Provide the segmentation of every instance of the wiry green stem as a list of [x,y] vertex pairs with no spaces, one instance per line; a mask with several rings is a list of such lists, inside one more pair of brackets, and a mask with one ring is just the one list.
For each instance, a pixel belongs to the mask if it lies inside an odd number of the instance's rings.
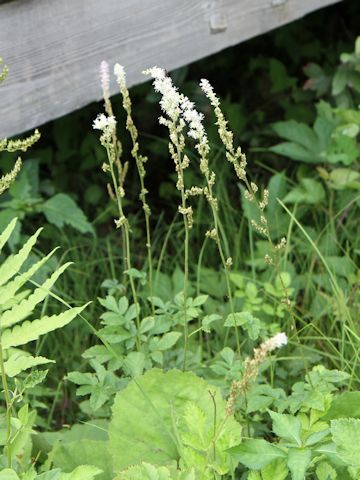
[[119,213],[119,216],[121,220],[121,227],[123,234],[125,245],[125,260],[127,269],[129,273],[129,280],[134,303],[136,307],[136,325],[137,329],[136,340],[136,347],[139,352],[141,349],[141,341],[139,331],[140,327],[139,304],[135,284],[131,272],[132,267],[131,260],[130,238],[129,231],[128,223],[123,211],[122,203],[120,194],[119,189],[119,185],[115,174],[114,167],[114,162],[109,147],[106,147],[108,156],[110,172],[112,180]]
[[6,439],[7,457],[8,467],[11,468],[12,466],[11,441],[11,406],[10,392],[8,386],[7,379],[5,371],[3,351],[1,340],[0,337],[0,362],[1,376],[4,394],[6,406]]

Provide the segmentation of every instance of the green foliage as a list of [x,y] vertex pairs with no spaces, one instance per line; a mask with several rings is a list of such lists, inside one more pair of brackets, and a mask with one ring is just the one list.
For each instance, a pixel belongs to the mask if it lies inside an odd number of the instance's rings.
[[[50,361],[42,357],[33,357],[25,353],[23,354],[13,347],[23,346],[45,334],[62,327],[71,322],[86,306],[71,308],[61,314],[50,316],[43,316],[38,319],[30,321],[23,321],[32,314],[36,306],[45,299],[56,280],[70,264],[59,268],[51,277],[31,293],[27,291],[25,297],[18,292],[22,285],[31,278],[44,262],[40,260],[22,274],[20,270],[30,253],[41,230],[38,230],[17,253],[8,257],[2,264],[0,268],[0,281],[1,311],[1,342],[3,350],[7,353],[7,360],[5,364],[5,371],[12,376],[32,367]],[[0,236],[0,245],[4,245],[16,227],[16,219],[14,219]],[[11,328],[14,324],[21,322],[21,324]]]
[[[36,160],[28,160],[24,166],[15,183],[9,188],[8,192],[0,204],[0,227],[4,228],[9,218],[18,217],[22,222],[28,217],[40,214],[43,214],[48,222],[61,229],[66,225],[68,225],[82,233],[94,233],[94,229],[87,219],[84,213],[70,196],[62,193],[58,193],[47,199],[41,189],[41,183],[39,180],[39,162]],[[11,240],[11,245],[14,246],[19,243],[20,237],[21,223],[19,222],[18,226]]]
[[225,451],[240,441],[241,426],[231,417],[226,417],[224,402],[219,391],[191,373],[174,370],[164,373],[156,368],[133,380],[122,392],[117,394],[113,409],[113,417],[110,427],[110,448],[113,456],[114,470],[119,471],[131,465],[146,462],[165,466],[173,461],[180,462],[181,469],[193,469],[201,474],[203,478],[213,478],[215,473],[222,475],[233,470],[235,465]]
[[[186,246],[173,173],[169,174],[171,159],[156,120],[157,95],[142,84],[131,92],[136,113],[117,114],[121,103],[131,109],[129,97],[115,98],[113,104],[119,126],[125,120],[130,138],[120,135],[113,154],[124,153],[110,200],[106,200],[105,179],[98,173],[107,156],[94,133],[84,134],[96,105],[44,127],[43,141],[22,168],[20,160],[14,162],[13,151],[24,151],[40,138],[37,132],[26,140],[0,140],[2,175],[0,192],[6,191],[0,204],[0,288],[3,398],[7,409],[0,409],[0,480],[143,480],[228,480],[237,478],[252,480],[357,480],[360,472],[359,450],[355,439],[359,437],[359,321],[359,230],[360,40],[345,42],[336,17],[322,12],[315,20],[307,19],[211,59],[170,73],[176,85],[198,104],[211,124],[207,130],[211,153],[207,165],[217,173],[213,191],[217,214],[211,218],[207,196],[187,196],[194,222]],[[233,179],[208,108],[193,79],[201,70],[226,97],[222,104],[227,123],[238,135],[248,155],[249,187]],[[191,161],[183,180],[187,187],[204,185],[198,166],[198,152],[192,141],[186,143],[184,165]],[[280,331],[288,332],[290,345],[276,356],[264,351],[269,338]],[[89,324],[71,322],[87,299],[97,299],[89,310]],[[266,198],[261,185],[268,185],[269,198],[263,221],[257,202]],[[140,190],[134,166],[147,155],[150,160],[140,173]],[[145,212],[150,223],[143,228],[141,210],[145,196],[152,208]],[[45,220],[53,225],[29,237],[25,234]],[[58,298],[76,306],[59,313]],[[250,227],[254,223],[268,226],[265,236]],[[356,30],[349,29],[349,18],[342,18],[349,40]],[[113,218],[128,239],[113,231]],[[62,242],[61,261],[53,246]],[[256,201],[249,201],[249,191],[257,189]],[[123,213],[118,211],[113,196],[122,202]],[[358,11],[355,4],[335,7]],[[224,262],[218,256],[219,244],[223,250]],[[5,68],[0,74],[0,82],[8,74]],[[308,78],[302,86],[303,70]]]

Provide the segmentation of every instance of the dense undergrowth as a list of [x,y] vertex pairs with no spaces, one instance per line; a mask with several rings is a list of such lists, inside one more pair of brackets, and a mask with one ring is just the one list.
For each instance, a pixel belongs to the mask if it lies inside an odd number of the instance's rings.
[[[161,68],[148,69],[155,89],[146,84],[127,91],[124,68],[116,64],[113,78],[105,61],[100,68],[105,108],[95,105],[44,127],[43,140],[37,131],[24,140],[0,141],[1,161],[5,172],[0,181],[0,246],[3,250],[0,271],[2,409],[0,479],[158,479],[341,480],[360,478],[360,449],[355,439],[360,437],[360,327],[359,213],[360,201],[360,38],[355,38],[359,7],[350,3],[328,10],[326,23],[320,13],[251,42],[220,55],[172,73],[170,78]],[[117,81],[121,93],[109,101],[108,82]],[[16,151],[27,152],[23,165],[13,157]],[[207,80],[193,81],[201,76],[216,77],[213,87]]]

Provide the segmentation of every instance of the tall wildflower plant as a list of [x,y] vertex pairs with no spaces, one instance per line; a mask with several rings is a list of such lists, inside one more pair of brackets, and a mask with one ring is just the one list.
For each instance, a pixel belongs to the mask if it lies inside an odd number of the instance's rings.
[[108,191],[111,199],[116,202],[119,216],[115,221],[116,228],[120,229],[122,233],[124,252],[124,261],[129,278],[130,287],[136,312],[136,324],[137,328],[136,343],[137,350],[141,351],[141,342],[139,333],[140,323],[140,306],[134,279],[132,272],[132,261],[130,241],[130,226],[123,207],[123,199],[125,196],[124,184],[128,167],[128,162],[123,163],[121,160],[122,152],[122,146],[116,135],[116,120],[112,108],[109,95],[109,83],[108,66],[104,61],[101,65],[101,79],[106,111],[107,115],[103,114],[99,114],[93,123],[93,128],[101,131],[100,141],[102,146],[106,149],[107,155],[107,162],[103,164],[102,169],[105,173],[109,173],[112,181],[112,185],[108,184]]
[[221,109],[220,102],[208,80],[202,78],[200,86],[213,107],[220,138],[226,150],[226,158],[232,166],[238,179],[245,185],[245,191],[244,196],[246,200],[256,205],[259,215],[259,221],[251,220],[251,226],[268,241],[271,251],[265,255],[264,259],[267,264],[274,267],[280,280],[284,294],[283,302],[286,306],[293,321],[293,327],[296,333],[296,324],[292,310],[290,296],[287,288],[281,274],[280,263],[280,253],[286,248],[286,239],[284,236],[276,245],[272,240],[265,211],[269,200],[269,191],[265,188],[259,200],[259,188],[257,184],[249,180],[246,169],[247,163],[246,155],[242,152],[241,147],[234,147],[233,133],[227,128],[227,122]]
[[190,230],[193,225],[193,209],[188,203],[188,196],[185,184],[185,171],[191,162],[185,152],[185,140],[184,131],[186,124],[183,118],[182,111],[182,104],[184,100],[184,96],[178,92],[177,88],[173,85],[172,80],[168,77],[163,69],[154,67],[142,72],[146,75],[150,75],[153,79],[153,85],[156,92],[160,93],[161,97],[160,104],[162,110],[166,117],[162,116],[158,119],[160,123],[168,128],[170,141],[169,144],[169,151],[174,163],[177,176],[176,188],[180,192],[181,202],[178,209],[183,218],[185,236],[184,237],[184,280],[183,291],[184,313],[184,355],[183,368],[186,369],[186,360],[188,345],[188,323],[187,306],[188,292],[189,270],[189,244]]
[[[160,123],[168,127],[171,141],[170,146],[170,151],[175,162],[176,169],[180,178],[177,186],[181,193],[182,203],[179,210],[184,216],[184,221],[190,229],[192,225],[192,208],[185,203],[190,197],[204,195],[210,207],[214,226],[206,232],[206,237],[215,241],[218,249],[225,275],[231,315],[235,328],[236,343],[239,356],[241,352],[239,332],[236,323],[234,306],[229,273],[232,263],[231,257],[225,258],[219,227],[218,204],[214,191],[216,175],[209,167],[210,148],[203,122],[204,116],[196,110],[194,104],[184,95],[179,93],[167,76],[164,70],[155,67],[144,72],[154,77],[153,87],[162,95],[160,104],[168,119],[160,118]],[[181,153],[184,149],[185,141],[183,133],[185,125],[188,129],[186,134],[195,141],[195,147],[200,158],[199,165],[200,170],[204,177],[206,183],[204,187],[194,186],[185,189],[182,164],[177,155],[179,149],[175,150],[176,155],[174,156],[174,146],[181,145]],[[189,163],[188,157],[184,155],[186,168]],[[186,255],[186,243],[189,239],[185,237],[185,253]],[[185,266],[189,258],[185,255]],[[178,130],[180,133],[180,142]]]
[[132,106],[131,101],[126,83],[126,77],[124,68],[119,64],[114,65],[114,72],[123,100],[122,104],[127,116],[126,119],[126,127],[131,137],[132,143],[132,147],[131,154],[135,161],[138,173],[140,184],[140,192],[139,196],[145,216],[147,257],[148,257],[148,271],[150,298],[152,311],[152,315],[155,316],[153,298],[153,275],[152,248],[150,224],[150,219],[151,211],[146,198],[148,191],[145,186],[145,179],[146,173],[145,164],[148,159],[139,153],[138,132],[132,117]]
[[[163,68],[153,67],[142,72],[152,78],[154,90],[160,94],[160,106],[163,113],[158,122],[169,130],[169,151],[177,173],[176,187],[179,192],[180,200],[178,211],[182,215],[184,227],[184,262],[183,304],[184,352],[183,368],[185,369],[188,346],[188,321],[192,318],[188,315],[189,253],[190,232],[193,225],[193,209],[190,203],[192,198],[203,195],[208,203],[211,212],[212,224],[206,233],[206,238],[215,241],[225,276],[230,313],[226,324],[234,326],[238,355],[241,356],[241,344],[230,279],[230,271],[232,264],[232,258],[225,255],[224,238],[220,228],[219,209],[215,191],[216,174],[209,166],[210,147],[203,123],[204,115],[197,111],[193,102],[179,91]],[[269,241],[272,251],[264,260],[269,264],[276,266],[281,280],[281,274],[278,260],[279,254],[286,244],[285,238],[274,246],[271,238],[265,213],[269,195],[265,188],[261,199],[257,197],[258,186],[249,180],[246,172],[247,160],[240,147],[235,148],[232,132],[227,128],[227,122],[220,108],[220,102],[207,80],[202,80],[200,85],[214,108],[219,134],[225,147],[227,160],[231,163],[238,179],[244,183],[246,188],[245,197],[248,201],[256,203],[259,213],[259,222],[253,221],[252,226]],[[101,113],[94,122],[94,127],[102,131],[101,142],[108,152],[108,163],[102,169],[110,173],[114,186],[109,189],[111,196],[117,200],[119,211],[119,219],[115,221],[117,226],[123,229],[127,269],[131,271],[129,236],[129,225],[122,206],[122,199],[125,194],[123,184],[127,167],[120,162],[121,145],[116,136],[116,123],[109,97],[109,68],[105,62],[101,66],[102,76],[102,85],[107,116]],[[127,115],[126,126],[132,140],[132,155],[136,164],[140,181],[140,197],[145,215],[147,241],[150,287],[152,293],[152,268],[150,221],[150,210],[146,198],[147,191],[144,183],[146,158],[139,154],[138,133],[132,118],[131,102],[126,84],[126,79],[123,67],[117,64],[114,71],[123,101],[123,107]],[[187,137],[194,143],[199,160],[199,169],[205,181],[202,186],[187,186],[185,176],[190,163],[186,150]],[[284,301],[290,310],[291,305],[286,286],[282,281],[284,289]],[[134,283],[130,275],[134,300],[138,304]],[[115,167],[118,171],[118,176],[115,175]],[[140,340],[137,345],[140,350]]]

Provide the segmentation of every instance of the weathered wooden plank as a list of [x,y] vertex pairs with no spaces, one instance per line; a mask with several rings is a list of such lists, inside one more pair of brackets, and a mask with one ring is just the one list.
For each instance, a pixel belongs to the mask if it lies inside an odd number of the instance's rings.
[[[162,66],[169,70],[173,69],[296,19],[309,12],[340,0],[74,0],[18,0],[0,5],[0,54],[9,66],[11,75],[0,87],[0,138],[22,132],[81,107],[100,98],[98,67],[101,60],[105,59],[112,63],[118,61],[126,67],[130,86],[145,80],[140,73],[144,68],[155,65]],[[112,92],[116,92],[116,85],[112,85]]]

